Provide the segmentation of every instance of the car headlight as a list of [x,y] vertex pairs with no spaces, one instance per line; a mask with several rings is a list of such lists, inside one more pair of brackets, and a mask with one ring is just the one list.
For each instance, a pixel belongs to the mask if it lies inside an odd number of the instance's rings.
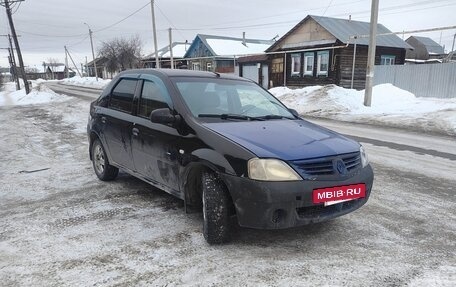
[[362,166],[363,168],[367,166],[369,163],[368,157],[367,154],[362,146],[360,148],[360,153]]
[[277,159],[264,159],[254,158],[248,161],[248,174],[250,179],[265,181],[292,181],[303,180],[289,165],[282,161]]

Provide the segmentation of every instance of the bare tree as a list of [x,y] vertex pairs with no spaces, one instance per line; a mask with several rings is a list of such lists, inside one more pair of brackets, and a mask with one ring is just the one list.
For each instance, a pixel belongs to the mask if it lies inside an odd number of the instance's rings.
[[138,67],[139,62],[141,53],[141,41],[138,35],[137,35],[128,39],[122,38],[116,38],[107,42],[103,42],[101,47],[98,52],[99,56],[107,59],[106,66],[107,70],[112,73]]
[[25,67],[25,72],[28,73],[39,73],[39,69],[35,67]]

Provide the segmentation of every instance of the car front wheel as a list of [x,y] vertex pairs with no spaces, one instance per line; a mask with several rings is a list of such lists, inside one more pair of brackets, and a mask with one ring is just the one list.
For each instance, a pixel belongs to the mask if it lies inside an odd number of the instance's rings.
[[202,176],[202,190],[203,212],[203,233],[206,240],[209,244],[220,244],[229,241],[230,229],[230,216],[229,212],[230,202],[230,198],[227,189],[221,180],[213,173],[205,172]]
[[108,181],[112,180],[116,178],[119,170],[115,167],[110,165],[107,158],[106,153],[99,139],[96,139],[92,146],[92,161],[94,170],[96,174],[99,179],[104,181]]

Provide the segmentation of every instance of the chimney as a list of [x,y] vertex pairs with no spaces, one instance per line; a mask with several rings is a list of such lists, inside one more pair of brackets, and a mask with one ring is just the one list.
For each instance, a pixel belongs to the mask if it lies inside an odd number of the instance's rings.
[[245,36],[246,32],[243,32],[242,44],[247,47],[246,43],[246,39]]

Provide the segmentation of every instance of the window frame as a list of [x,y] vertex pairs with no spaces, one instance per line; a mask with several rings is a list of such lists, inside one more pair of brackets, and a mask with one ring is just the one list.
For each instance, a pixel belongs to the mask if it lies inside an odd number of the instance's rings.
[[381,55],[380,60],[380,65],[395,65],[395,61],[396,57],[395,55]]
[[[173,107],[171,99],[167,93],[164,93],[162,85],[158,82],[154,80],[150,79],[140,79],[140,85],[139,83],[140,90],[138,93],[137,107],[136,110],[136,116],[143,118],[149,119],[150,117],[150,113],[149,116],[143,115],[141,113],[141,105],[143,98],[143,93],[145,85],[147,82],[152,83],[156,85],[158,90],[160,90],[160,94],[163,100],[163,102],[167,104],[167,109],[168,107],[171,111],[173,108],[171,107]],[[155,110],[157,109],[152,109],[151,112]]]
[[[291,55],[291,65],[290,74],[292,77],[295,76],[300,76],[301,74],[301,53],[294,53],[292,54]],[[295,71],[296,66],[298,69],[298,71]],[[296,63],[296,59],[298,59],[298,63]]]
[[[138,84],[139,80],[137,78],[131,77],[121,77],[115,84],[112,88],[109,94],[109,100],[107,106],[109,109],[133,115],[135,111],[135,99],[138,88]],[[134,90],[132,95],[133,95],[131,99],[131,104],[130,111],[125,110],[112,105],[114,91],[119,85],[123,80],[130,81],[134,81],[136,82]]]
[[[314,75],[315,61],[315,53],[313,52],[307,52],[305,53],[304,54],[304,58],[303,71],[303,75],[306,76],[312,76]],[[308,58],[312,58],[312,68],[311,70],[307,70],[307,64]]]
[[[328,76],[329,72],[329,51],[325,50],[327,51],[318,51],[317,54],[317,75],[320,76]],[[322,60],[325,55],[327,56],[327,69],[325,70],[321,70]]]

